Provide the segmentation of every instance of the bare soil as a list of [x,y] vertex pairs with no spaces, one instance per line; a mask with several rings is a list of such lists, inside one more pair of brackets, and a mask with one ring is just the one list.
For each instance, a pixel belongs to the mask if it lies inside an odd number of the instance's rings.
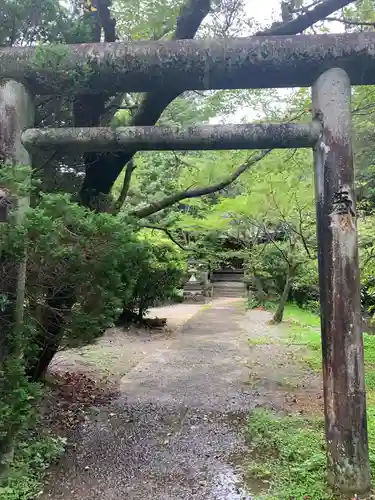
[[60,352],[55,356],[50,369],[54,373],[77,372],[83,373],[98,381],[108,380],[117,383],[132,369],[146,357],[156,350],[164,348],[176,335],[183,324],[187,321],[204,306],[197,304],[177,304],[171,306],[152,308],[148,313],[149,317],[167,318],[167,327],[161,330],[157,329],[137,328],[133,326],[126,328],[112,328],[93,345],[77,349],[72,349]]

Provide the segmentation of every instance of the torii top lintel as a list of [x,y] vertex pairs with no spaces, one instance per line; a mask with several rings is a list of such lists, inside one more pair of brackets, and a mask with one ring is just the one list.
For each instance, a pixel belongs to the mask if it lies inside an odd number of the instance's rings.
[[111,93],[128,91],[141,92],[174,87],[177,91],[214,89],[309,87],[322,72],[333,67],[339,67],[347,71],[353,85],[375,84],[375,33],[354,33],[350,34],[337,34],[255,37],[231,39],[185,40],[125,43],[121,42],[28,48],[0,48],[0,78],[9,78],[24,82],[37,94],[53,94],[65,92],[99,93],[105,90]]

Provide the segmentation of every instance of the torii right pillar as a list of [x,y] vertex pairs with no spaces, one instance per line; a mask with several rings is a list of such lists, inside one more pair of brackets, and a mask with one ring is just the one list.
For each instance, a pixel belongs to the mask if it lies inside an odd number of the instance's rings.
[[313,117],[322,123],[322,134],[314,150],[319,271],[321,314],[321,326],[325,415],[328,462],[328,482],[335,489],[350,496],[366,494],[370,489],[370,471],[369,466],[364,368],[363,339],[361,325],[360,289],[355,200],[351,118],[351,87],[348,75],[341,69],[335,68],[327,71],[318,78],[312,89]]

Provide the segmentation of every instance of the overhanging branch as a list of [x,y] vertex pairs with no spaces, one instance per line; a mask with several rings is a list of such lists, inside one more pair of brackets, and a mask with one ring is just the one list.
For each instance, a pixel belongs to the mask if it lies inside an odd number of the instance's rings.
[[127,163],[127,165],[125,171],[124,179],[120,194],[113,208],[113,213],[118,213],[123,205],[127,197],[129,191],[131,180],[132,175],[135,168],[134,157]]
[[337,22],[350,26],[362,26],[373,27],[375,26],[375,22],[369,22],[352,20],[343,18],[332,17],[328,17],[327,16],[326,21]]
[[325,0],[310,10],[304,12],[296,18],[284,24],[275,24],[268,30],[257,33],[257,35],[291,35],[301,33],[314,24],[324,19],[334,12],[352,3],[352,0]]
[[188,250],[182,245],[182,244],[177,241],[170,230],[166,227],[155,225],[148,224],[144,224],[139,227],[143,228],[160,231],[164,232],[173,243],[178,246],[181,250],[186,251]]
[[156,201],[145,207],[135,210],[130,214],[138,218],[145,218],[166,208],[182,200],[187,199],[195,198],[214,193],[219,191],[225,188],[231,184],[241,176],[245,172],[271,152],[271,150],[264,150],[255,156],[251,157],[232,174],[230,176],[216,184],[209,186],[181,191],[173,194],[159,201]]

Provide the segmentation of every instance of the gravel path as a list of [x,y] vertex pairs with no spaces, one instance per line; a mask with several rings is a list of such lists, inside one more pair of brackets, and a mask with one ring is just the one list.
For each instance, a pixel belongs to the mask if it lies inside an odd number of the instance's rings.
[[[252,499],[254,491],[245,493],[238,467],[246,448],[243,433],[244,423],[249,411],[257,405],[277,405],[280,395],[275,388],[273,392],[249,384],[251,361],[251,350],[248,343],[249,329],[261,333],[267,329],[268,314],[261,311],[253,311],[245,322],[243,304],[237,300],[223,299],[215,301],[188,320],[175,337],[161,345],[141,360],[121,381],[121,396],[109,406],[92,412],[90,419],[80,430],[76,439],[77,446],[68,453],[56,470],[52,470],[43,499],[86,500],[229,500]],[[272,353],[268,352],[267,362],[272,364]]]

